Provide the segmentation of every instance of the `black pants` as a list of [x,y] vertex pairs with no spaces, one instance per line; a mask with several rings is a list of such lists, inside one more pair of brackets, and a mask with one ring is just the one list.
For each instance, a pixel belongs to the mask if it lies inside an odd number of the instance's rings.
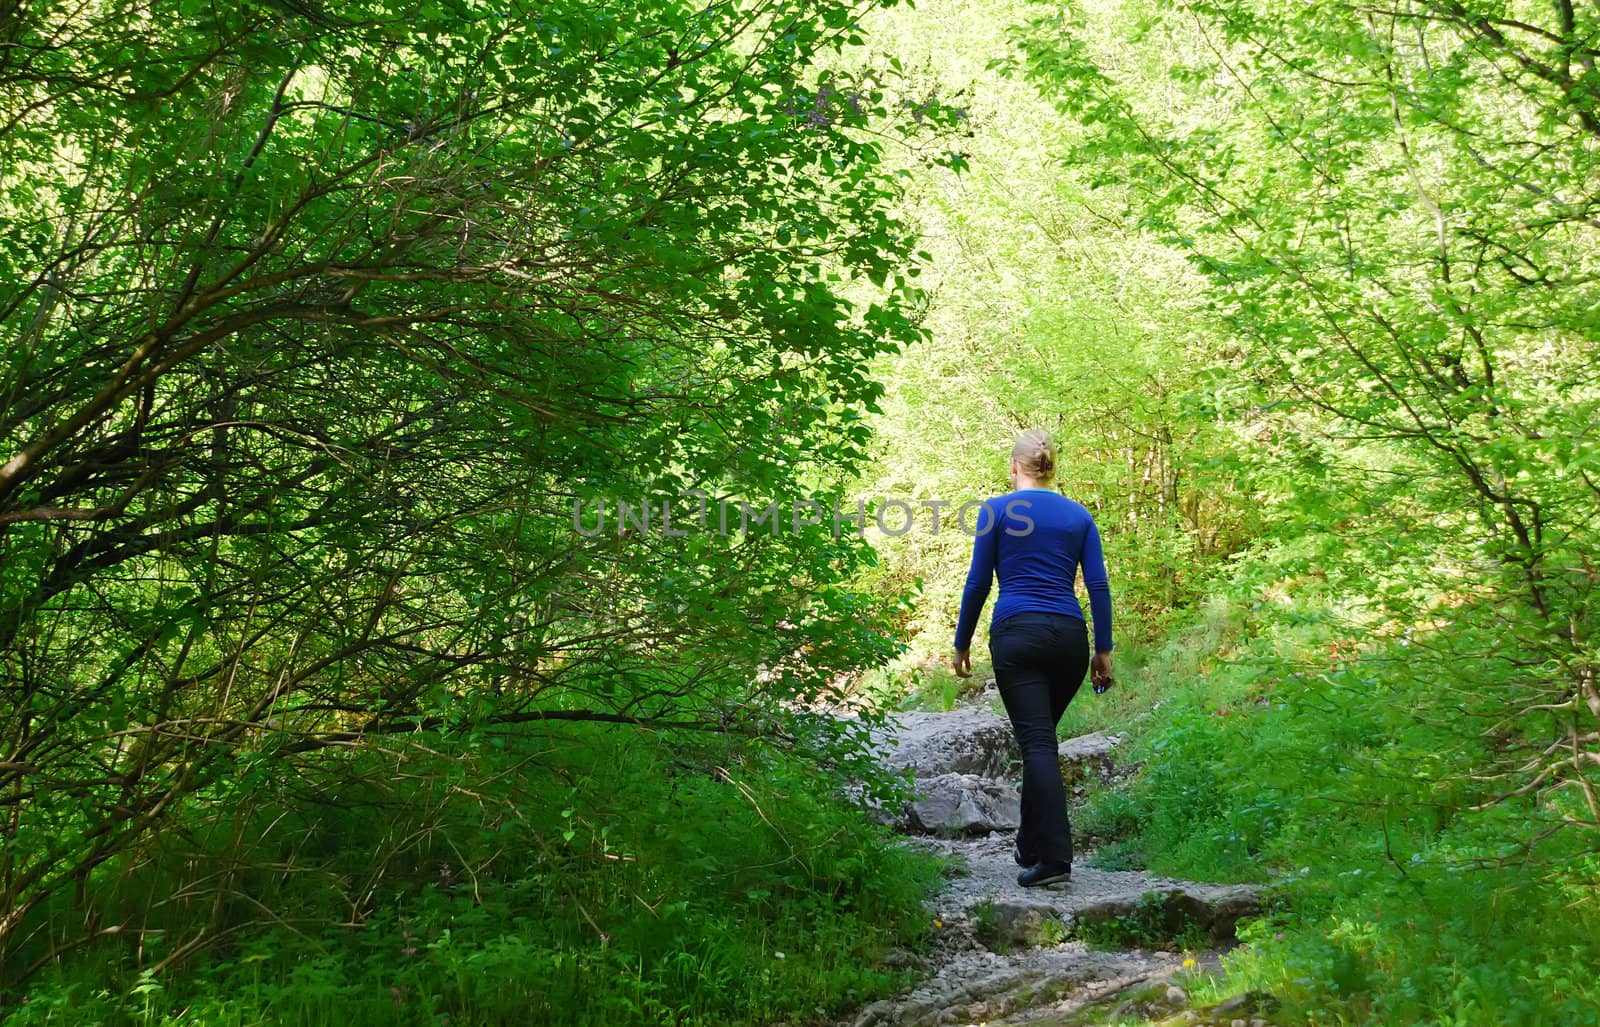
[[1016,842],[1025,857],[1047,863],[1072,863],[1072,843],[1055,729],[1064,712],[1085,679],[1090,660],[1086,622],[1068,615],[1025,611],[1002,620],[991,629],[989,646],[996,679],[1022,757],[1021,823]]

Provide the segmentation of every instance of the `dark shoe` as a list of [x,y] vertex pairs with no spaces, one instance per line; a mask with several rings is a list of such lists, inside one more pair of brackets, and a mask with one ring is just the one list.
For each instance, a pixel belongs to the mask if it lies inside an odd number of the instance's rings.
[[1034,866],[1038,862],[1037,858],[1025,857],[1020,847],[1014,847],[1013,854],[1013,859],[1017,865],[1025,868]]
[[1038,887],[1068,881],[1070,877],[1071,868],[1070,863],[1062,862],[1041,863],[1028,868],[1018,875],[1017,882],[1023,887]]

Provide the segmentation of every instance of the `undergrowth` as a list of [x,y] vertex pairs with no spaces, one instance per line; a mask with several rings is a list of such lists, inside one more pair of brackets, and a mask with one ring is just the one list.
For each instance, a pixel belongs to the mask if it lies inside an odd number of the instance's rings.
[[[114,935],[63,957],[8,996],[4,1025],[305,1025],[742,1024],[783,1019],[812,1023],[903,984],[880,960],[890,947],[918,948],[929,931],[920,904],[938,878],[937,866],[897,845],[837,795],[839,782],[785,753],[717,740],[692,743],[623,729],[573,727],[479,736],[470,747],[435,738],[432,748],[330,755],[299,775],[268,782],[246,802],[222,809],[196,803],[162,847],[105,869],[93,884],[94,914],[107,924],[142,917],[139,937]],[[167,961],[204,924],[218,941]],[[148,895],[194,896],[150,910]],[[53,908],[47,917],[86,912]]]
[[1205,948],[1210,940],[1202,927],[1179,906],[1160,893],[1150,892],[1142,896],[1132,909],[1125,913],[1092,920],[1075,920],[1070,936],[1095,948],[1108,949],[1142,948],[1155,950],[1186,951]]
[[[1142,768],[1130,781],[1097,790],[1073,819],[1078,834],[1097,844],[1096,864],[1220,882],[1259,882],[1268,886],[1272,912],[1242,926],[1240,946],[1226,955],[1227,991],[1266,990],[1284,1001],[1283,1022],[1318,1024],[1566,1024],[1590,1021],[1600,1004],[1600,983],[1588,969],[1600,964],[1600,910],[1593,901],[1600,868],[1593,837],[1564,822],[1579,810],[1551,799],[1500,798],[1495,783],[1474,775],[1493,740],[1482,731],[1500,678],[1516,668],[1464,655],[1483,641],[1452,625],[1427,638],[1364,621],[1360,612],[1307,602],[1269,607],[1216,600],[1205,617],[1149,655],[1135,681],[1145,703],[1119,726],[1132,739],[1120,756]],[[1103,711],[1092,706],[1069,713],[1061,734],[1108,725]]]

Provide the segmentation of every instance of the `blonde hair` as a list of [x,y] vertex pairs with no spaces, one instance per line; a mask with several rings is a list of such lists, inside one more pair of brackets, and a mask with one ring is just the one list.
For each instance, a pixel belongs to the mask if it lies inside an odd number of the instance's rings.
[[1035,428],[1021,434],[1014,445],[1011,456],[1022,473],[1043,485],[1048,485],[1054,477],[1056,465],[1056,448],[1048,432]]

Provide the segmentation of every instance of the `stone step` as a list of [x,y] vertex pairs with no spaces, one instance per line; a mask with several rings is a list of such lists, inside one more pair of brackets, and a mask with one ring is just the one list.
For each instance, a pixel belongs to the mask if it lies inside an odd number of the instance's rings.
[[[1189,923],[1210,940],[1222,943],[1232,939],[1236,922],[1261,911],[1261,890],[1247,885],[1219,885],[1184,881],[1138,871],[1108,871],[1075,864],[1071,881],[1042,888],[1024,889],[1017,885],[1010,838],[996,837],[967,840],[920,838],[911,842],[944,855],[960,856],[966,871],[947,880],[934,904],[946,922],[967,925],[1005,947],[1027,946],[1041,937],[1091,925],[1102,925],[1140,912],[1161,921],[1157,925],[1175,936]],[[1050,931],[1049,924],[1059,925],[1060,931]]]

